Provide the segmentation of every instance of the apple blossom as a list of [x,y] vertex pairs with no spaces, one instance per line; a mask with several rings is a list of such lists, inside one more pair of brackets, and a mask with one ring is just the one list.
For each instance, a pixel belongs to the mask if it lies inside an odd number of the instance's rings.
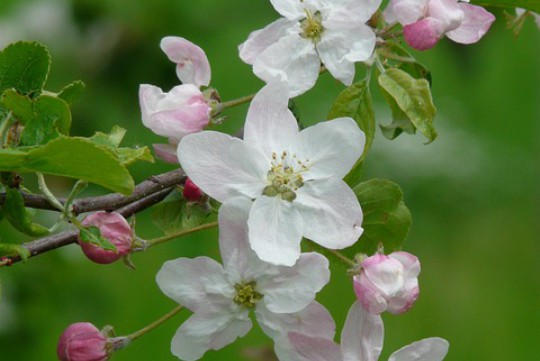
[[[540,27],[540,14],[535,13],[531,11],[528,11],[528,14],[534,18],[539,29]],[[527,11],[524,9],[520,8],[516,8],[516,15],[519,17],[523,16]]]
[[100,264],[109,264],[121,258],[130,253],[133,247],[133,236],[131,227],[124,217],[120,213],[112,212],[98,211],[86,217],[82,223],[85,227],[92,226],[99,228],[101,235],[116,247],[116,251],[103,249],[97,245],[83,241],[79,238],[78,242],[85,255],[91,260]]
[[412,47],[418,50],[426,50],[432,48],[441,38],[445,36],[458,43],[469,44],[478,42],[489,29],[495,17],[481,6],[477,6],[455,0],[391,0],[384,13],[386,19],[389,23],[398,22],[404,26],[403,31],[405,41]]
[[372,29],[365,24],[379,7],[381,0],[303,0],[271,0],[272,5],[283,17],[260,30],[251,33],[248,38],[239,48],[240,56],[243,61],[253,66],[254,74],[266,82],[278,79],[289,83],[290,96],[297,96],[312,88],[318,78],[321,61],[332,75],[346,85],[351,85],[355,72],[354,63],[369,59],[374,49],[376,37]]
[[396,314],[403,313],[410,309],[416,300],[419,294],[419,289],[417,277],[420,272],[420,264],[417,257],[407,252],[394,252],[387,256],[382,254],[377,254],[363,260],[361,264],[361,274],[354,276],[354,289],[358,299],[366,310],[371,313],[378,314],[385,311]]
[[57,345],[57,356],[62,361],[107,361],[110,355],[107,346],[107,338],[95,326],[90,323],[84,322],[79,322],[70,325],[62,334]]
[[[288,357],[282,360],[293,361],[377,361],[380,355],[383,344],[384,327],[380,316],[366,312],[359,303],[355,302],[349,311],[341,337],[341,346],[329,339],[308,336],[295,332],[290,332],[288,336],[290,343],[289,347],[280,351]],[[414,360],[437,361],[443,360],[447,353],[449,345],[446,340],[434,337],[415,342],[402,348],[390,355],[389,361],[410,361]]]
[[[209,85],[211,74],[209,63],[205,53],[200,47],[182,38],[169,36],[162,39],[161,47],[170,60],[177,64],[176,70],[178,78],[184,83],[174,87],[168,92],[163,92],[159,87],[141,83],[139,91],[139,99],[143,124],[159,136],[169,137],[169,143],[174,146],[185,135],[200,131],[209,124],[211,113],[211,100],[201,91],[199,87]],[[168,146],[160,143],[156,147],[158,156],[164,155],[164,159],[169,162],[174,161],[174,158],[170,158],[166,152]]]
[[166,262],[158,273],[156,279],[161,290],[169,297],[195,313],[179,327],[172,341],[171,349],[173,354],[182,360],[198,360],[207,351],[220,349],[246,334],[253,326],[248,314],[253,310],[261,327],[266,334],[275,339],[285,336],[290,330],[321,337],[333,337],[335,326],[331,317],[326,309],[314,301],[315,294],[329,281],[328,261],[322,256],[316,253],[307,253],[302,255],[293,267],[276,266],[263,262],[250,250],[247,238],[247,219],[251,203],[245,199],[239,198],[222,205],[218,218],[220,232],[219,245],[223,261],[223,266],[208,257],[199,257],[194,259],[180,258]]
[[254,200],[248,220],[250,246],[263,261],[278,265],[293,266],[300,255],[300,244],[302,235],[325,247],[335,249],[345,248],[356,242],[361,234],[362,212],[356,196],[350,188],[342,179],[351,169],[363,152],[365,136],[353,119],[343,118],[322,122],[300,131],[295,118],[287,107],[288,99],[286,84],[279,82],[267,84],[255,97],[249,109],[244,129],[244,141],[219,132],[206,131],[190,135],[181,140],[177,154],[182,167],[190,179],[208,195],[225,204],[235,198]]

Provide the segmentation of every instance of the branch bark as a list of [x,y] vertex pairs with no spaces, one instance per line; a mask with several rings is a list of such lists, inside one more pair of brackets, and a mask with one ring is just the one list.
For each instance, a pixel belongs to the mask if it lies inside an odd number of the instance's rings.
[[[98,210],[115,211],[121,213],[124,217],[128,217],[148,208],[164,199],[174,188],[177,185],[184,181],[185,177],[184,173],[180,170],[176,170],[152,177],[150,179],[139,184],[131,195],[125,196],[117,193],[103,196],[85,198],[78,200],[73,203],[73,212],[77,214]],[[31,257],[77,242],[78,230],[71,230],[38,239],[22,244],[30,253]],[[44,197],[40,196],[26,194],[24,199],[27,206],[34,208],[50,210],[55,210]],[[15,256],[5,257],[0,266],[9,265],[21,261],[20,255],[13,255]]]

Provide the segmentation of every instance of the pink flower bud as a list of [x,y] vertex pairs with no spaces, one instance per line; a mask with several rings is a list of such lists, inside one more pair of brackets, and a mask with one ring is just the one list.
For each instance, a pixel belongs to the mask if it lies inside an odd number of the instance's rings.
[[394,252],[387,256],[382,254],[377,254],[367,258],[361,263],[361,273],[353,278],[354,290],[358,299],[367,311],[374,314],[379,314],[385,311],[395,314],[403,313],[410,309],[418,297],[419,293],[419,289],[417,277],[420,272],[420,264],[417,257],[407,252]]
[[62,334],[57,345],[57,352],[58,358],[62,361],[105,361],[110,357],[107,347],[107,339],[92,323],[82,322],[71,324]]
[[204,195],[204,194],[200,189],[199,187],[194,184],[191,180],[192,179],[187,178],[184,185],[183,191],[183,195],[185,199],[191,202],[199,202]]
[[126,220],[120,213],[100,211],[92,214],[85,218],[82,224],[85,226],[94,226],[99,228],[102,237],[106,239],[116,247],[116,251],[106,250],[96,245],[80,240],[78,242],[86,256],[91,260],[100,264],[108,264],[117,260],[130,253],[132,249],[133,243],[132,231],[130,226]]
[[210,118],[211,108],[205,99],[203,94],[195,85],[189,84],[180,85],[173,88],[169,93],[165,93],[158,87],[146,84],[141,84],[139,91],[139,98],[142,115],[143,124],[148,128],[158,135],[176,139],[179,140],[189,134],[201,131],[208,125]]
[[179,79],[185,84],[192,84],[198,87],[209,85],[211,77],[211,69],[205,52],[199,47],[184,38],[170,36],[162,39],[160,44],[161,48],[170,60],[177,64],[176,72]]

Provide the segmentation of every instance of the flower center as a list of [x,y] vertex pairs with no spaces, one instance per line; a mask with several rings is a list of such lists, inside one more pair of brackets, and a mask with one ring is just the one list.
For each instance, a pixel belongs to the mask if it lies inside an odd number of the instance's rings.
[[237,304],[244,307],[249,308],[253,308],[257,301],[261,300],[264,296],[255,290],[256,284],[254,281],[246,283],[239,284],[235,284],[236,295],[234,296],[233,301]]
[[270,197],[279,196],[284,200],[292,202],[296,197],[296,191],[303,186],[304,183],[302,173],[308,170],[308,166],[303,162],[297,159],[295,155],[291,156],[284,150],[279,158],[276,152],[272,153],[272,161],[271,168],[267,175],[267,179],[270,184],[263,189],[263,194]]
[[312,41],[316,43],[320,41],[320,37],[324,29],[322,22],[322,16],[318,11],[313,14],[309,10],[305,9],[304,10],[306,13],[306,18],[300,21],[300,25],[302,30],[301,36],[307,39],[311,39]]

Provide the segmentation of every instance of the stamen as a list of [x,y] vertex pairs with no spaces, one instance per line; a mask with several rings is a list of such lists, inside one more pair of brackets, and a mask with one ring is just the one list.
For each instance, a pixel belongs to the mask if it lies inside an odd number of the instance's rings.
[[237,305],[243,306],[247,308],[253,308],[257,302],[265,296],[255,291],[256,283],[254,282],[247,282],[249,283],[235,284],[236,296],[232,299]]

